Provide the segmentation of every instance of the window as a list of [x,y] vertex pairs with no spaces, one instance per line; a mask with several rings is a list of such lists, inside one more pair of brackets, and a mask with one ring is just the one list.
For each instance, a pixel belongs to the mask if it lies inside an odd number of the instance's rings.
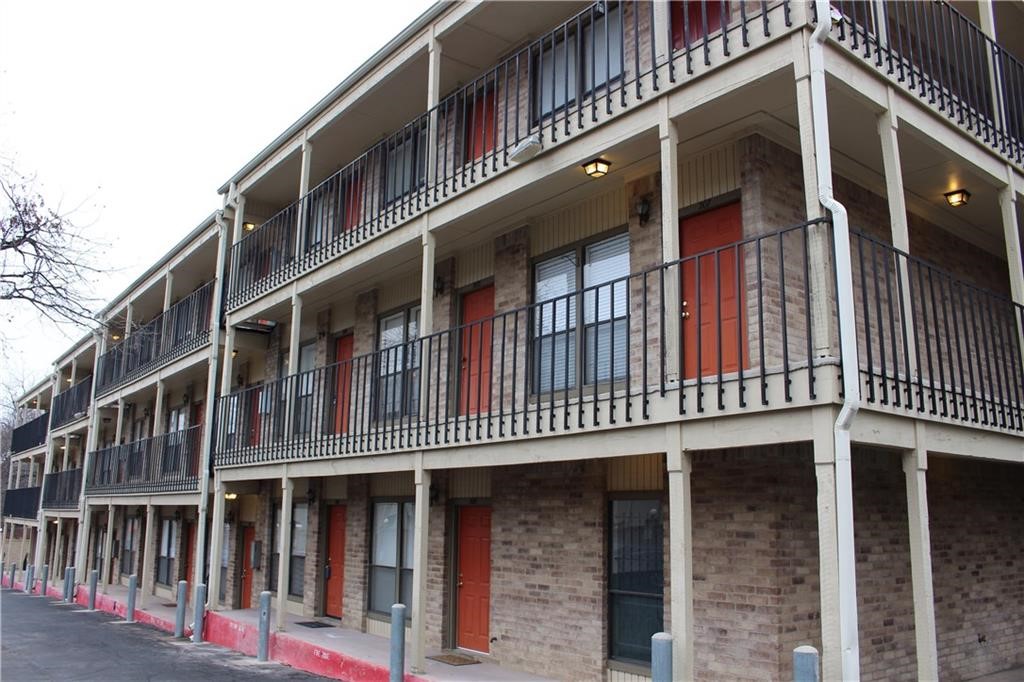
[[164,449],[162,459],[162,473],[167,474],[181,472],[182,456],[185,440],[182,431],[186,428],[187,406],[183,405],[170,411],[168,419],[167,432],[164,438]]
[[386,159],[384,169],[384,179],[385,201],[389,203],[399,199],[424,184],[426,173],[427,147],[426,142],[426,122],[405,127],[397,139],[387,141]]
[[[586,385],[623,378],[627,372],[628,330],[626,319],[628,306],[629,236],[624,233],[539,262],[534,269],[534,344],[533,385],[536,392],[542,393],[573,388],[581,371]],[[581,340],[575,332],[581,325],[585,331]],[[585,290],[581,298],[578,292],[581,287]]]
[[415,510],[414,503],[410,501],[380,501],[374,503],[373,508],[369,611],[385,614],[389,614],[392,605],[396,603],[411,605],[412,596],[413,554]]
[[664,589],[663,566],[663,527],[660,501],[656,499],[625,499],[612,501],[610,512],[609,618],[610,658],[649,664],[651,655],[651,636],[663,629],[663,605]]
[[419,400],[419,344],[413,343],[418,339],[420,307],[415,306],[382,318],[379,323],[378,339],[379,355],[377,361],[379,370],[377,386],[376,409],[377,418],[382,420],[399,418],[417,413]]
[[[308,522],[308,503],[293,503],[289,555],[289,576],[288,595],[302,596],[304,587],[304,572],[306,548],[306,537]],[[271,557],[269,572],[270,589],[276,591],[278,583],[278,569],[280,558],[280,547],[281,507],[276,503],[273,509],[274,521],[270,537]]]
[[228,570],[230,547],[231,531],[231,527],[230,523],[223,523],[223,538],[220,562],[220,578],[218,600],[223,603],[226,599],[226,588],[228,577]]
[[[605,4],[599,4],[596,10],[581,17],[579,22],[571,22],[540,41],[533,65],[533,111],[535,120],[542,119],[622,76],[622,27],[620,6],[609,7]],[[582,42],[578,36],[578,29],[582,34]]]
[[309,434],[312,430],[314,386],[316,378],[314,374],[316,354],[316,347],[314,342],[310,342],[301,346],[299,350],[299,366],[298,371],[300,375],[297,382],[297,399],[294,417],[296,434]]
[[126,517],[124,521],[122,535],[121,562],[121,572],[130,575],[134,573],[136,556],[138,548],[140,525],[140,519],[137,517]]
[[161,520],[157,573],[157,582],[166,585],[171,585],[175,578],[175,562],[180,522],[175,519],[166,518]]
[[704,36],[709,36],[720,30],[727,21],[729,9],[729,3],[721,0],[672,0],[671,4],[670,15],[673,49],[680,50],[699,42],[703,44]]

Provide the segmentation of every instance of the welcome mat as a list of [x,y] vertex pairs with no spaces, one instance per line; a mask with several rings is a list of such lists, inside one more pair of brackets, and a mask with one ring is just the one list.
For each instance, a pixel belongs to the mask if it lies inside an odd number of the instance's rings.
[[302,626],[310,628],[327,628],[334,627],[330,624],[316,621],[306,621],[304,622],[298,622],[295,624]]
[[438,661],[453,666],[460,666],[476,664],[481,662],[469,656],[453,653],[445,653],[427,657],[428,659]]
[[174,603],[163,603],[162,606],[165,607],[176,608],[178,604]]

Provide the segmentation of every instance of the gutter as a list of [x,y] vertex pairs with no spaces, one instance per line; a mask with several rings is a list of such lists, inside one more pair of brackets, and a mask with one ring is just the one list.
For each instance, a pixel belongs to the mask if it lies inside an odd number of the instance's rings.
[[849,227],[847,210],[833,195],[831,158],[824,62],[824,44],[831,26],[831,9],[828,0],[815,0],[817,23],[808,44],[813,129],[819,202],[832,214],[833,244],[837,283],[837,300],[843,382],[843,403],[834,425],[835,506],[837,518],[837,538],[840,636],[842,659],[842,676],[844,680],[860,680],[853,514],[850,428],[860,406],[860,394]]

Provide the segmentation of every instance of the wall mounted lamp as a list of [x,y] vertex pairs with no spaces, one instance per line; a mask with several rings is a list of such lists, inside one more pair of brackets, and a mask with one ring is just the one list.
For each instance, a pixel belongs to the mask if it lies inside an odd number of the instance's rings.
[[952,207],[959,207],[967,204],[971,195],[969,191],[962,188],[945,193],[944,196],[948,204]]

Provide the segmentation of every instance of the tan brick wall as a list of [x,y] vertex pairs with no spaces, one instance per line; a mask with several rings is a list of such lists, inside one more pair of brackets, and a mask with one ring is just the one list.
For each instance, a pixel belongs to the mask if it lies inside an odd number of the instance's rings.
[[365,618],[367,602],[366,591],[368,580],[369,545],[370,539],[369,526],[368,487],[369,481],[366,476],[348,476],[347,490],[346,527],[346,549],[342,625],[347,628],[363,630],[365,626]]
[[964,680],[1006,669],[1024,665],[1024,496],[1024,469],[1018,464],[957,460],[931,457],[927,477],[940,679]]

